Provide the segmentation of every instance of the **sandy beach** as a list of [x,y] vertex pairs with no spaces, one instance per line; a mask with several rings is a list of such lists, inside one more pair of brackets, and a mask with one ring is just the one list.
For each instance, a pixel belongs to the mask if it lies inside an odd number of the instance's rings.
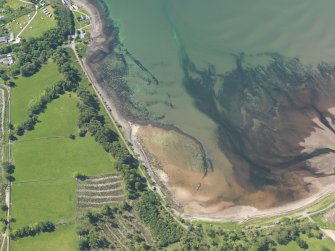
[[[180,216],[192,220],[221,221],[240,221],[268,217],[279,216],[303,210],[335,191],[335,186],[330,179],[324,181],[324,185],[321,190],[306,198],[278,207],[262,210],[249,206],[236,206],[225,209],[228,205],[224,205],[221,207],[214,207],[210,210],[203,210],[204,203],[200,198],[198,202],[194,194],[188,194],[188,191],[184,191],[178,186],[183,183],[181,179],[170,187],[169,173],[158,167],[161,163],[155,165],[151,163],[153,158],[148,156],[148,149],[143,149],[142,144],[146,144],[138,136],[139,134],[151,136],[143,128],[147,126],[132,123],[123,117],[119,110],[117,109],[118,105],[114,99],[103,88],[99,82],[96,71],[94,68],[94,64],[98,63],[101,58],[96,55],[106,55],[111,52],[108,46],[111,38],[104,34],[108,24],[102,8],[88,0],[75,0],[75,4],[86,9],[90,15],[92,24],[91,35],[92,40],[88,48],[88,53],[87,58],[82,62],[94,87],[100,96],[112,118],[122,127],[126,139],[132,146],[131,153],[135,155],[139,155],[145,166],[150,176],[156,181],[159,194],[164,197],[167,193],[171,196],[170,192],[174,190],[173,194],[179,194],[179,199],[183,199],[183,196],[187,197],[189,210],[185,211],[181,208],[180,212]],[[199,184],[202,175],[198,173],[195,181],[190,186]],[[186,172],[180,177],[187,177],[191,172]],[[170,166],[170,170],[176,171],[176,166]],[[311,180],[312,183],[316,181]]]

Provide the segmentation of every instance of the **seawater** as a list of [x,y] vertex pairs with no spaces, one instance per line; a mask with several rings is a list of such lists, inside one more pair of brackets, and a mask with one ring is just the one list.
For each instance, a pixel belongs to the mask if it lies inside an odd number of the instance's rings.
[[297,57],[305,64],[315,65],[323,61],[335,63],[335,16],[332,12],[335,8],[335,1],[331,0],[316,1],[312,0],[257,0],[251,1],[205,0],[102,0],[108,8],[109,16],[120,29],[120,37],[122,45],[153,74],[159,82],[158,86],[148,88],[140,84],[143,80],[129,77],[128,81],[134,93],[133,98],[148,109],[152,118],[158,118],[159,122],[176,126],[188,134],[198,139],[202,144],[213,164],[214,170],[221,170],[224,174],[222,181],[229,187],[229,181],[234,180],[231,164],[218,146],[217,125],[211,118],[199,110],[183,84],[185,77],[182,62],[185,57],[190,60],[196,69],[205,70],[210,66],[215,69],[217,75],[223,75],[236,67],[235,60],[237,56],[243,53],[248,64],[253,65],[266,63],[268,59],[265,55],[272,53],[278,53],[286,57]]

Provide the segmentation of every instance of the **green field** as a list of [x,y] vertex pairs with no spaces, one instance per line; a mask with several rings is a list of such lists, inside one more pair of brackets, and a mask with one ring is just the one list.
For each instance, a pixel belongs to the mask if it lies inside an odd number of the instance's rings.
[[[75,216],[75,201],[74,196],[75,180],[73,177],[74,172],[78,171],[87,175],[95,175],[115,172],[113,165],[114,161],[111,156],[107,153],[89,136],[82,138],[77,136],[75,140],[69,139],[68,135],[77,133],[76,127],[78,116],[78,111],[76,105],[78,98],[73,94],[70,96],[67,94],[49,104],[46,112],[39,116],[39,122],[34,130],[27,133],[23,136],[14,144],[13,151],[14,160],[16,167],[15,175],[16,181],[13,187],[13,194],[12,198],[13,204],[13,217],[18,220],[14,225],[20,226],[29,223],[33,223],[39,220],[45,220],[51,218],[57,221],[70,218]],[[40,185],[43,189],[37,189]],[[49,204],[54,206],[49,208]],[[58,212],[64,212],[64,215]]]
[[[12,32],[16,35],[23,29],[32,16],[33,18],[34,12],[31,12],[30,14],[22,16],[21,17],[14,20],[6,25],[6,29],[7,28],[9,32]],[[30,18],[29,17],[28,15],[30,15]]]
[[16,87],[12,89],[11,97],[12,111],[12,122],[14,125],[19,123],[26,119],[28,114],[29,104],[37,99],[43,92],[47,87],[51,87],[57,81],[61,79],[61,76],[58,71],[57,65],[53,62],[49,62],[48,64],[43,66],[39,72],[32,76],[27,78],[21,76],[14,80]]
[[[106,153],[102,148],[91,136],[79,137],[77,125],[79,113],[77,106],[78,98],[75,93],[67,93],[48,104],[45,112],[39,115],[39,121],[36,125],[34,130],[28,131],[13,144],[13,157],[16,168],[14,175],[16,180],[12,187],[12,217],[16,220],[12,225],[13,229],[44,220],[50,220],[55,223],[66,222],[73,222],[76,217],[76,196],[75,192],[76,182],[72,175],[77,171],[88,175],[97,175],[115,172],[114,165],[115,161],[110,154]],[[61,79],[55,64],[50,63],[42,68],[40,72],[29,78],[20,78],[15,81],[16,85],[12,93],[12,112],[15,123],[22,121],[28,114],[27,106],[41,94],[45,88],[52,85],[56,79]],[[47,250],[73,250],[77,239],[74,229],[65,232],[57,230],[56,232],[35,237],[30,237],[17,241],[13,241],[13,250],[43,250],[43,242],[50,240],[53,246]],[[77,136],[74,140],[69,138],[70,133]],[[56,249],[64,245],[64,249]],[[88,84],[86,79],[82,84]],[[66,235],[66,241],[61,240]]]
[[29,3],[25,3],[18,0],[6,0],[6,5],[4,6],[9,6],[11,8],[15,10],[20,8],[22,6],[27,6],[28,4]]
[[304,250],[317,251],[323,251],[323,248],[326,247],[330,250],[333,251],[335,250],[335,245],[333,241],[331,239],[327,238],[321,240],[313,238],[309,238],[305,236],[303,236],[302,239],[303,239],[308,243],[309,247],[308,249],[303,249],[299,247],[295,241],[291,241],[288,245],[284,246],[277,246],[277,251],[300,251]]
[[34,182],[18,183],[13,184],[12,189],[12,215],[16,221],[12,227],[15,228],[41,221],[49,220],[53,222],[57,223],[63,220],[67,221],[75,219],[76,202],[75,191],[75,181],[72,177],[67,179],[50,180]]
[[55,232],[51,234],[53,238],[50,238],[50,234],[44,233],[34,237],[29,237],[21,239],[17,241],[11,241],[11,250],[16,251],[46,251],[44,250],[53,251],[70,251],[77,250],[77,240],[72,237],[76,235],[76,230],[74,225],[64,225],[57,228]]
[[[24,31],[21,36],[27,38],[33,38],[41,36],[42,34],[52,28],[56,27],[56,21],[54,17],[54,15],[51,17],[46,16],[42,11],[43,10],[38,9],[37,15],[34,19]],[[53,10],[52,9],[49,5],[47,8],[50,13],[53,14]]]

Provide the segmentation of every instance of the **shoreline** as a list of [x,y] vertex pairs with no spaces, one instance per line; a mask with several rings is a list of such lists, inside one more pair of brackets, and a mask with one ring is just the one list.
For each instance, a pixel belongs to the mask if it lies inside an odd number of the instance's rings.
[[[132,154],[139,155],[141,160],[145,165],[148,173],[154,182],[158,184],[156,187],[158,192],[163,199],[167,197],[178,205],[174,200],[169,191],[165,191],[167,188],[163,185],[164,181],[160,180],[155,173],[145,152],[146,150],[141,147],[137,140],[136,133],[141,124],[132,123],[124,118],[118,109],[113,97],[111,97],[104,91],[97,78],[93,68],[94,61],[98,62],[102,58],[92,59],[96,54],[101,53],[106,55],[111,51],[107,44],[112,40],[106,35],[105,30],[108,26],[102,7],[95,3],[90,2],[90,0],[75,0],[76,5],[85,8],[90,15],[92,24],[91,37],[92,41],[88,47],[88,56],[82,61],[86,70],[92,81],[92,85],[96,89],[107,108],[109,114],[113,117],[117,124],[121,126],[127,141],[131,143],[133,149],[129,148]],[[284,205],[261,210],[251,206],[234,206],[215,213],[206,213],[188,212],[190,213],[174,212],[185,219],[193,220],[216,221],[226,222],[229,221],[245,221],[255,219],[282,216],[303,210],[317,203],[335,191],[335,184],[325,185],[318,193],[314,193],[305,198],[296,201],[290,202]]]
[[[116,122],[115,126],[121,136],[123,134],[128,142],[125,142],[126,146],[132,155],[136,156],[136,155],[140,156],[140,160],[144,163],[146,170],[153,181],[157,184],[161,184],[161,180],[156,180],[157,177],[151,166],[149,159],[146,154],[144,149],[137,143],[138,141],[136,135],[137,129],[143,125],[133,123],[125,119],[117,108],[117,106],[99,84],[99,83],[90,64],[89,59],[91,57],[100,50],[107,51],[105,44],[109,42],[104,32],[106,23],[102,17],[102,11],[97,5],[90,2],[90,0],[74,0],[75,4],[80,7],[83,7],[90,14],[92,27],[91,34],[91,41],[88,47],[88,55],[85,59],[81,61],[91,81],[94,88],[98,92],[102,102],[106,106],[107,112],[110,116],[113,122]],[[165,187],[155,186],[156,190],[163,200],[170,191],[161,191],[166,189]],[[118,126],[121,126],[124,134],[119,130]],[[175,205],[179,204],[170,197]],[[132,148],[126,143],[130,143]]]

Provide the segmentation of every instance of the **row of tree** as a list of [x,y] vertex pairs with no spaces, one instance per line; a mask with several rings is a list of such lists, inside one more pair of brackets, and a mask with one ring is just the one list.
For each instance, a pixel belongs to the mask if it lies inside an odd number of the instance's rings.
[[125,146],[121,143],[118,135],[111,129],[109,125],[105,123],[105,118],[100,113],[100,106],[96,96],[84,88],[78,88],[77,93],[80,99],[78,106],[80,113],[78,124],[82,136],[89,132],[100,145],[115,158],[118,160],[116,168],[123,176],[126,185],[127,197],[130,199],[135,199],[139,197],[141,192],[145,190],[146,184],[145,179],[139,175],[137,169],[138,163],[129,152]]
[[[79,71],[71,65],[70,56],[65,49],[59,48],[54,51],[54,61],[57,63],[59,71],[64,75],[64,79],[56,82],[51,88],[47,88],[38,100],[33,103],[29,108],[29,113],[28,118],[16,127],[16,133],[18,136],[22,136],[26,130],[33,130],[35,125],[38,121],[38,117],[36,116],[45,111],[47,104],[58,98],[61,95],[68,91],[74,91],[77,87],[81,79]],[[59,60],[62,58],[63,60]]]
[[151,192],[146,192],[141,196],[139,200],[136,204],[136,209],[138,212],[140,218],[150,229],[153,234],[158,240],[160,246],[166,246],[169,244],[179,241],[183,233],[183,231],[179,225],[175,221],[171,215],[169,214],[162,208],[160,200],[155,193]]
[[40,233],[45,232],[51,232],[55,231],[55,226],[52,222],[48,221],[43,221],[34,224],[25,226],[21,228],[19,228],[15,230],[11,233],[11,238],[13,238],[15,240],[21,238],[30,236],[34,236]]
[[[79,249],[83,251],[86,250],[98,250],[103,249],[116,250],[123,249],[126,247],[130,250],[153,250],[145,240],[145,234],[139,230],[142,226],[137,219],[131,216],[133,208],[125,202],[112,206],[105,205],[101,209],[92,211],[86,211],[80,219],[80,224],[78,227],[77,231],[79,238]],[[115,235],[122,242],[122,246],[117,242],[112,242],[113,238],[108,238],[110,232],[105,230],[107,225],[111,232],[112,230],[111,236]],[[122,223],[123,228],[119,225],[122,220]],[[120,231],[124,231],[121,236]],[[132,227],[134,224],[137,227]],[[125,232],[125,227],[128,230]]]
[[7,161],[6,161],[2,163],[3,170],[5,171],[6,175],[6,179],[9,181],[14,181],[15,179],[13,175],[13,174],[15,170],[15,166],[11,163]]
[[242,230],[225,230],[220,227],[211,226],[204,228],[202,224],[190,226],[189,230],[185,233],[181,239],[181,250],[218,250],[229,251],[233,250],[242,251],[246,250],[263,251],[276,251],[278,245],[285,245],[294,240],[301,249],[308,249],[308,242],[303,237],[303,235],[312,238],[322,239],[323,236],[316,224],[308,222],[307,220],[289,219],[285,219],[285,223],[281,222],[267,228],[259,229],[256,227],[246,228]]

